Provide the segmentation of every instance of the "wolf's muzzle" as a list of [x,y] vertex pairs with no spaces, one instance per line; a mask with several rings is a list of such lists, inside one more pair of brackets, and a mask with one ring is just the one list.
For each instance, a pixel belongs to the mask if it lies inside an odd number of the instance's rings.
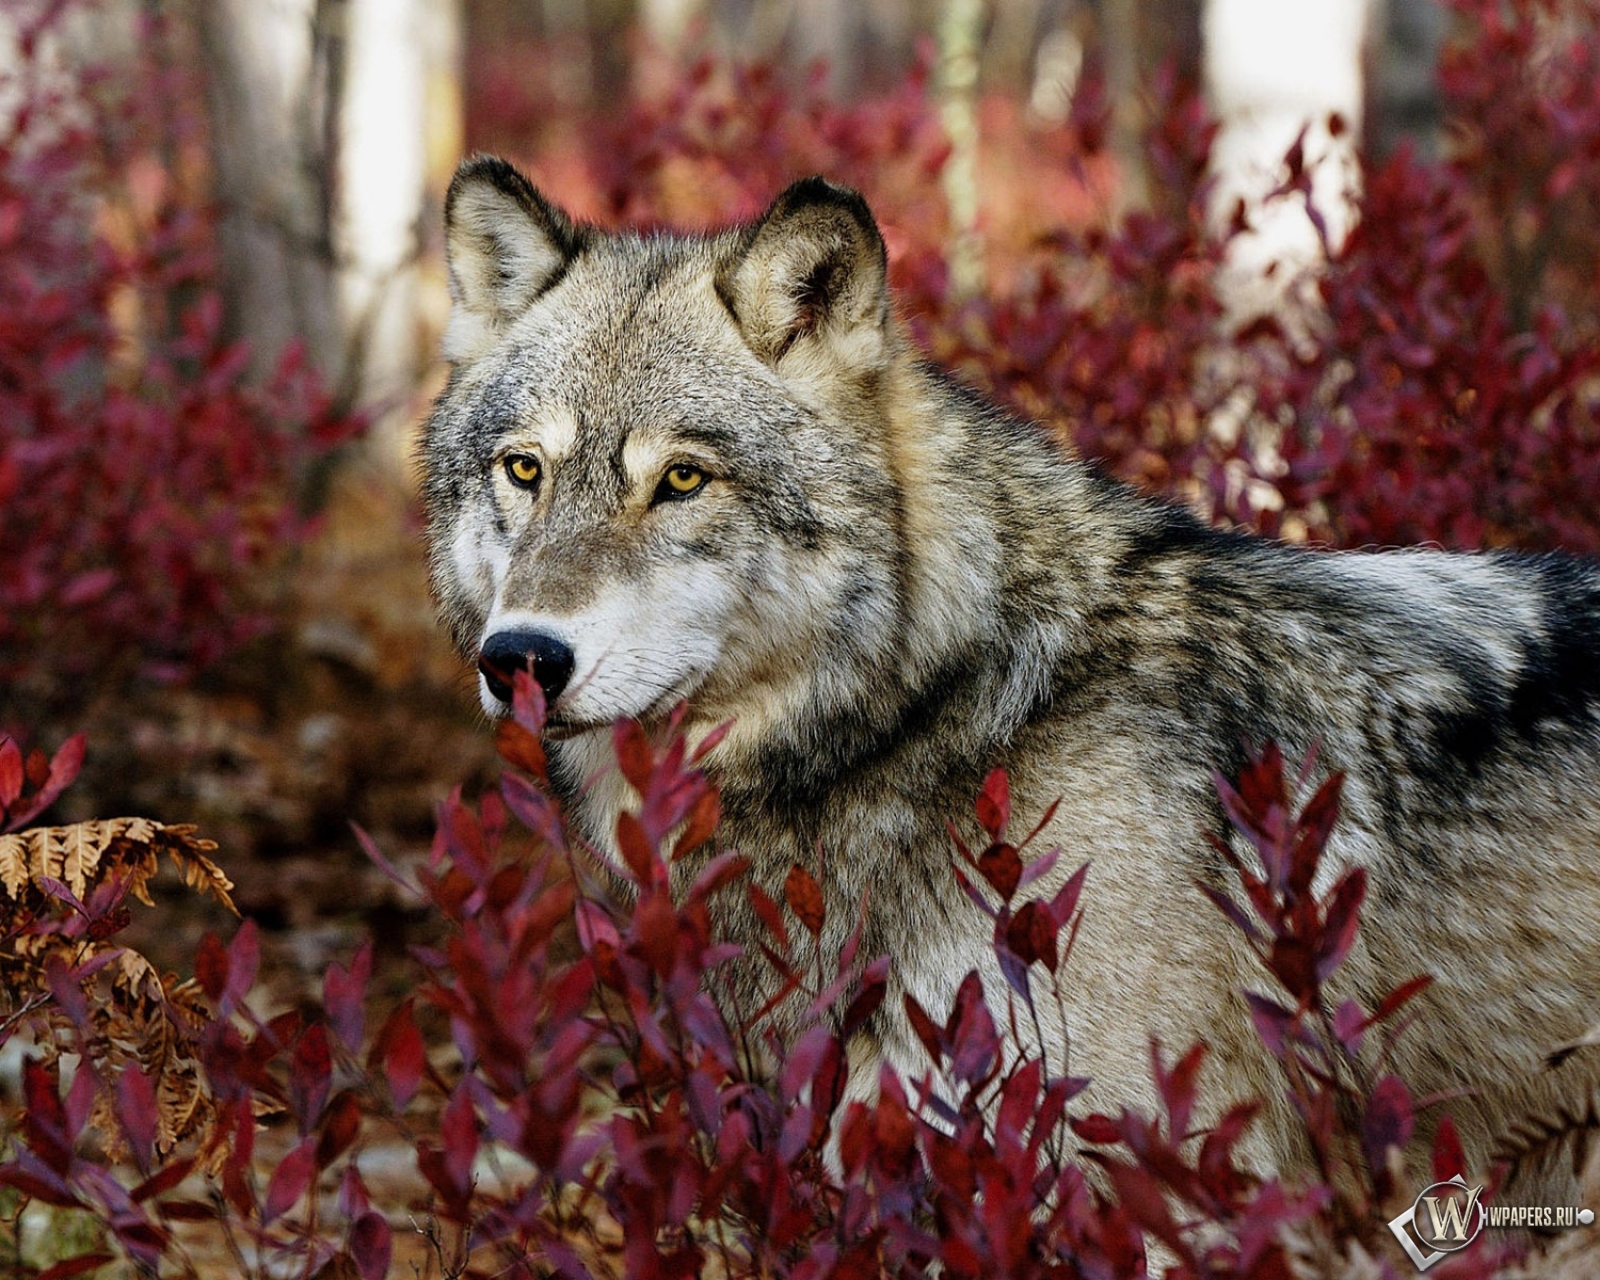
[[575,665],[574,653],[563,642],[544,632],[507,631],[495,633],[486,640],[481,648],[478,666],[492,695],[500,702],[510,704],[513,695],[512,678],[516,670],[529,670],[543,691],[547,703],[553,702],[567,685]]

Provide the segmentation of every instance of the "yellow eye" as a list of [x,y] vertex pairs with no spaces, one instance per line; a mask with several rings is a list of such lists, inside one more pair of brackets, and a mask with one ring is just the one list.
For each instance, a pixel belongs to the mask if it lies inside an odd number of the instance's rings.
[[506,473],[513,484],[522,488],[531,489],[536,486],[540,478],[542,469],[539,459],[533,455],[522,453],[514,453],[506,456],[504,463]]
[[686,464],[678,464],[669,469],[665,474],[661,487],[661,497],[683,497],[694,493],[704,486],[709,478],[705,472],[696,467]]

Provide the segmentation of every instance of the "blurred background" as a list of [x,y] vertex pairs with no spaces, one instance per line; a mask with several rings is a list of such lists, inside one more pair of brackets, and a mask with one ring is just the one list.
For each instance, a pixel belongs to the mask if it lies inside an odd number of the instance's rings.
[[352,819],[401,857],[427,848],[434,807],[453,785],[482,786],[495,772],[470,673],[433,626],[409,450],[442,372],[434,347],[448,307],[439,231],[442,194],[461,155],[483,149],[511,156],[561,205],[603,224],[711,225],[756,214],[789,179],[816,171],[865,190],[883,224],[906,321],[927,352],[1128,480],[1277,537],[1349,547],[1419,542],[1600,551],[1596,239],[1600,209],[1600,7],[1585,0],[5,0],[0,10],[0,731],[47,748],[86,730],[89,759],[58,820],[129,813],[200,824],[239,884],[238,901],[315,972],[352,917],[404,913],[354,848]]

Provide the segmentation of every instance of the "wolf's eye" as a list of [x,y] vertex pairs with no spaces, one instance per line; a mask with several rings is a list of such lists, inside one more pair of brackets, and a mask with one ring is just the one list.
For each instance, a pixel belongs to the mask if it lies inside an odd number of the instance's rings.
[[541,465],[538,458],[530,454],[514,453],[506,456],[504,466],[507,475],[513,484],[523,489],[532,489],[537,486],[541,473]]
[[677,464],[667,470],[656,492],[655,501],[671,500],[690,496],[703,487],[709,478],[705,472],[694,466],[687,464]]

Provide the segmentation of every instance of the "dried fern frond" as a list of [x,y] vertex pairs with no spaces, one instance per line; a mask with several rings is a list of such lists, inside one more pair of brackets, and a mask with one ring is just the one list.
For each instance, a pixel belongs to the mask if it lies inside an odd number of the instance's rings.
[[151,905],[147,884],[157,871],[160,853],[168,853],[188,887],[216,898],[234,914],[238,914],[231,897],[232,881],[207,855],[216,849],[215,842],[195,837],[193,824],[166,825],[141,817],[98,820],[59,827],[39,827],[0,837],[0,885],[12,901],[21,903],[28,891],[46,892],[44,881],[63,882],[79,900],[86,900],[94,887],[114,873],[127,877],[130,891],[142,904]]
[[[189,1141],[203,1146],[213,1140],[217,1111],[197,1055],[197,1036],[213,1016],[197,982],[160,971],[135,949],[111,945],[108,938],[126,923],[127,909],[114,897],[112,911],[94,905],[96,892],[115,883],[150,906],[149,885],[166,853],[190,889],[212,896],[237,915],[231,896],[232,882],[209,856],[216,843],[195,836],[193,825],[166,825],[145,818],[119,818],[0,834],[0,924],[5,934],[0,953],[0,1034],[28,1025],[39,1051],[46,1059],[66,1048],[89,1056],[108,1082],[121,1071],[138,1070],[154,1087],[156,1148],[164,1154]],[[109,1086],[94,1101],[96,1126],[112,1159],[127,1155]],[[51,925],[63,916],[63,888],[95,915],[86,931],[64,931]],[[58,961],[77,975],[83,998],[75,1011],[64,1004],[50,966]]]

